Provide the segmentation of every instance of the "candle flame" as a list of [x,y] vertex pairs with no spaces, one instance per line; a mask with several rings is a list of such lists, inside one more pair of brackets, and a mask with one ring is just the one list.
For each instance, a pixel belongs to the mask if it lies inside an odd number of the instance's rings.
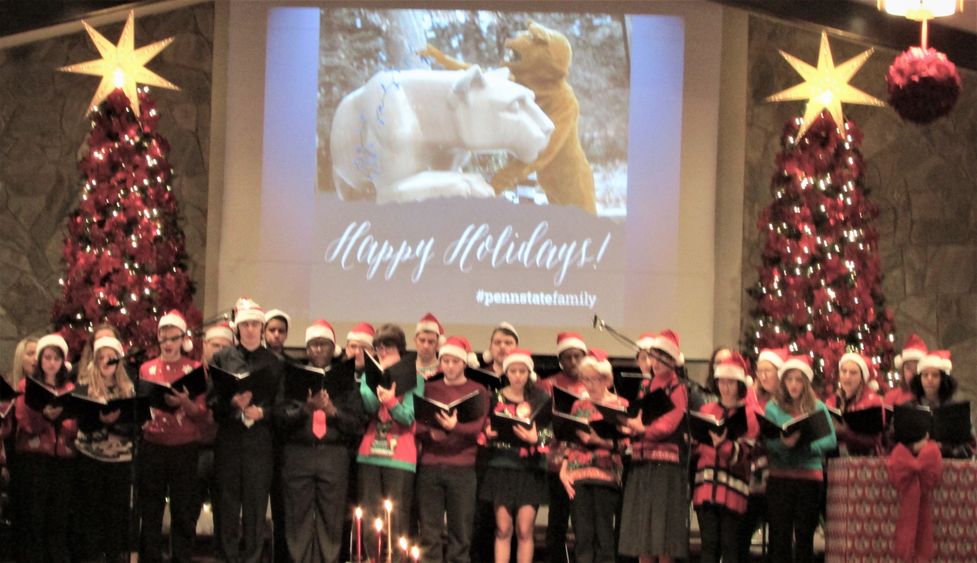
[[382,531],[383,527],[383,522],[381,518],[376,518],[374,522],[374,526],[377,532],[378,532]]
[[415,561],[420,559],[420,551],[419,547],[415,545],[410,549],[411,556]]
[[383,505],[384,505],[384,509],[388,512],[392,511],[393,505],[392,501],[389,499],[385,499]]
[[362,519],[363,517],[363,510],[361,507],[357,506],[355,509],[354,514],[356,519]]
[[405,551],[407,551],[409,546],[407,538],[403,536],[401,536],[399,540],[399,544],[401,549]]

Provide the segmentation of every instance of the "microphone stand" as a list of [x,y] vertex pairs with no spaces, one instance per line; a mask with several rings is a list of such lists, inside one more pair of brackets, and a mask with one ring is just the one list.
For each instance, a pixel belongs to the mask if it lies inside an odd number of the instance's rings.
[[607,332],[619,342],[637,351],[640,348],[636,342],[616,330],[601,319],[598,315],[594,315],[593,320],[593,328],[600,332]]

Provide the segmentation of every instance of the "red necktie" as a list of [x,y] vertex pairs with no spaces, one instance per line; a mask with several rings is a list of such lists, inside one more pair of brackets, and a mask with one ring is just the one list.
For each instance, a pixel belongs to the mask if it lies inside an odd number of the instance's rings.
[[321,439],[327,434],[327,422],[326,413],[322,410],[315,410],[313,414],[312,427],[313,434],[317,439]]

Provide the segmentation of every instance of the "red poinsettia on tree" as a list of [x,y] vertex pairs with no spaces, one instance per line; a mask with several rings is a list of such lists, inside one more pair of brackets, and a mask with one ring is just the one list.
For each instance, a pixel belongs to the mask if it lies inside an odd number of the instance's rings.
[[750,292],[757,302],[747,340],[755,355],[760,348],[785,346],[814,354],[816,371],[823,376],[824,390],[834,390],[838,360],[848,347],[860,351],[872,361],[876,369],[892,365],[892,313],[886,308],[881,288],[881,273],[877,233],[871,225],[879,209],[868,200],[862,177],[861,132],[848,120],[841,131],[828,113],[822,111],[800,139],[796,136],[803,119],[796,119],[785,125],[771,189],[775,200],[760,215],[757,227],[766,234],[758,283]]
[[159,316],[174,308],[184,312],[190,326],[199,324],[200,314],[191,301],[194,289],[188,274],[184,234],[179,223],[179,209],[171,182],[173,171],[167,159],[169,144],[157,131],[159,116],[153,100],[144,88],[138,92],[140,116],[135,114],[126,95],[117,88],[90,113],[92,128],[86,140],[86,153],[79,162],[84,184],[78,209],[69,215],[63,253],[66,270],[61,280],[62,296],[53,307],[53,324],[65,334],[71,349],[77,351],[94,324],[105,321],[120,329],[126,345],[152,351],[156,346],[156,330]]

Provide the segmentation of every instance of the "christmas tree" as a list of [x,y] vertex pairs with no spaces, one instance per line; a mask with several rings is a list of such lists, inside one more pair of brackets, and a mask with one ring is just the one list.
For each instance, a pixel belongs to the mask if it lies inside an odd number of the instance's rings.
[[121,330],[125,344],[148,350],[155,350],[157,325],[160,316],[174,308],[184,312],[190,326],[199,324],[200,314],[192,303],[193,285],[188,276],[184,234],[179,223],[179,209],[171,182],[173,171],[167,159],[169,144],[157,131],[159,116],[146,88],[140,88],[138,94],[141,117],[136,115],[127,96],[119,88],[113,92],[90,113],[92,128],[86,140],[85,155],[78,161],[84,184],[78,209],[69,214],[63,254],[66,270],[61,280],[62,295],[53,308],[53,324],[64,332],[72,350],[78,350],[94,324],[105,321]]
[[871,225],[878,214],[878,207],[869,202],[862,175],[861,134],[853,123],[843,118],[842,102],[881,106],[885,103],[847,83],[872,54],[871,49],[835,66],[826,33],[822,31],[816,68],[782,51],[787,62],[805,79],[802,83],[768,97],[768,101],[808,100],[803,117],[788,122],[784,129],[771,188],[774,199],[758,219],[758,228],[766,234],[758,282],[750,292],[756,301],[746,341],[755,356],[764,347],[787,347],[793,352],[809,353],[824,394],[835,390],[838,359],[848,350],[860,352],[871,361],[877,384],[880,370],[887,370],[893,359],[892,313],[884,306],[877,233]]
[[886,309],[881,287],[881,272],[877,233],[870,223],[878,216],[878,208],[868,200],[862,177],[861,133],[850,120],[840,130],[830,115],[822,112],[801,138],[797,136],[804,119],[798,118],[785,125],[772,184],[773,201],[761,214],[757,226],[766,236],[757,285],[749,292],[756,300],[752,327],[746,338],[755,355],[760,348],[789,346],[791,350],[813,353],[816,371],[823,376],[824,389],[834,389],[838,361],[848,348],[864,353],[876,367],[892,365],[892,313]]

